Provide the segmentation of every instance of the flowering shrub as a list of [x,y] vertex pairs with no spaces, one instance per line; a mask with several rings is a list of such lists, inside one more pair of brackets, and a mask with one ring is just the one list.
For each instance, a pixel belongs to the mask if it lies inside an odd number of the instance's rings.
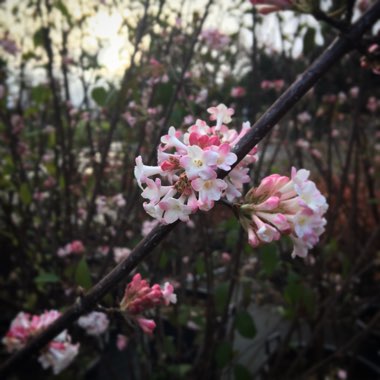
[[[324,365],[324,355],[314,345],[333,347],[329,334],[318,334],[338,326],[336,348],[356,334],[357,318],[377,294],[379,263],[377,252],[379,145],[378,120],[380,108],[378,42],[373,30],[354,45],[361,51],[327,74],[292,109],[288,109],[264,139],[261,127],[253,132],[248,122],[276,114],[276,107],[267,109],[282,92],[286,100],[299,95],[286,90],[335,34],[350,31],[350,20],[370,5],[370,1],[348,2],[345,9],[335,1],[257,0],[238,2],[214,2],[208,8],[187,0],[170,4],[160,1],[88,0],[79,6],[61,1],[31,2],[2,2],[0,9],[7,11],[0,29],[0,138],[0,247],[0,299],[2,304],[0,335],[4,336],[0,362],[7,362],[10,352],[19,351],[50,324],[35,325],[41,310],[58,309],[73,304],[87,314],[38,352],[40,363],[53,371],[44,371],[30,359],[17,368],[15,377],[53,378],[53,372],[70,379],[95,378],[100,372],[115,378],[115,370],[135,379],[251,378],[259,373],[263,379],[306,377],[318,367],[319,376],[336,377],[345,366],[349,378],[373,378],[351,370],[356,353],[350,346]],[[108,282],[113,272],[134,268],[136,274],[125,288],[124,280],[92,304],[95,311],[90,312],[86,302],[103,277]],[[260,138],[260,155],[254,150],[237,166],[234,148],[248,131]],[[177,221],[182,220],[149,255],[137,260],[139,251]],[[268,340],[279,334],[282,348],[273,353]],[[277,320],[286,328],[286,318],[296,330],[277,331]],[[283,10],[295,10],[266,18],[262,14]],[[276,42],[270,38],[270,26],[276,25]],[[311,15],[321,18],[326,25],[321,29]],[[138,206],[141,191],[146,213]],[[312,332],[304,337],[299,325]],[[290,260],[291,254],[306,260]],[[221,173],[233,168],[223,180]],[[209,120],[201,114],[208,108]],[[305,359],[292,361],[294,354]]]

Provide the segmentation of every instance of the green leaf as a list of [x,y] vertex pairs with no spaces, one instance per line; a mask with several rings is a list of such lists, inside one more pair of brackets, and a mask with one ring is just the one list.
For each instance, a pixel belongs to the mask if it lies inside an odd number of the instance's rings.
[[65,179],[63,175],[61,175],[59,179],[59,185],[62,190],[65,188]]
[[311,288],[309,287],[303,287],[303,291],[302,298],[303,304],[308,314],[308,315],[313,316],[315,312],[315,308],[316,300],[315,294]]
[[75,273],[75,280],[78,285],[86,289],[88,289],[91,287],[92,283],[90,272],[85,257],[84,259],[84,256],[78,264]]
[[265,273],[269,276],[271,276],[276,269],[278,268],[279,264],[279,258],[277,252],[277,248],[275,244],[267,244],[269,245],[264,245],[261,249],[261,257],[263,269]]
[[215,359],[218,367],[221,368],[225,367],[232,359],[233,357],[233,350],[231,344],[228,342],[221,342],[217,347],[215,351]]
[[34,282],[38,284],[47,283],[55,283],[60,281],[60,279],[55,273],[41,272],[38,276],[34,278]]
[[181,378],[187,374],[192,368],[192,366],[188,364],[184,363],[183,364],[179,364],[171,365],[168,366],[168,369],[170,373],[176,376],[176,378]]
[[201,275],[205,273],[205,266],[204,259],[202,257],[198,257],[195,264],[196,273],[199,275]]
[[248,338],[254,338],[256,335],[256,327],[254,321],[252,317],[247,311],[243,310],[236,315],[235,322],[237,330],[243,337]]
[[35,46],[35,47],[42,46],[43,46],[44,38],[44,30],[42,26],[41,28],[36,31],[33,36],[33,42]]
[[234,367],[234,376],[235,380],[252,380],[252,375],[246,367],[240,364],[236,364]]
[[303,52],[305,56],[309,56],[309,54],[313,51],[315,47],[315,43],[316,31],[314,28],[308,28],[304,36],[303,43]]
[[288,277],[288,282],[285,288],[284,293],[285,300],[290,304],[292,305],[296,305],[299,301],[301,297],[301,285],[298,278],[294,273],[290,273]]
[[178,316],[178,323],[183,326],[185,326],[188,322],[190,318],[190,309],[187,305],[183,304],[182,304],[179,309]]
[[20,187],[20,189],[19,194],[22,202],[26,205],[30,204],[32,200],[32,197],[27,184],[26,183],[22,183]]
[[98,105],[102,107],[105,106],[107,97],[107,92],[104,87],[96,87],[92,89],[91,95],[93,99]]
[[169,336],[163,336],[163,342],[164,352],[169,355],[173,357],[176,353],[176,347],[173,341],[173,337]]
[[215,303],[215,307],[218,314],[220,314],[224,311],[227,304],[228,298],[229,286],[229,282],[219,284],[215,289],[214,299]]
[[159,266],[162,270],[163,269],[167,266],[169,259],[168,254],[166,252],[162,252],[159,259]]
[[49,100],[50,96],[50,92],[49,90],[46,86],[40,85],[37,86],[32,88],[31,91],[31,97],[35,103],[39,104],[45,103]]
[[68,9],[64,3],[60,0],[56,0],[54,6],[65,16],[69,23],[70,23],[71,19],[71,16],[68,10]]

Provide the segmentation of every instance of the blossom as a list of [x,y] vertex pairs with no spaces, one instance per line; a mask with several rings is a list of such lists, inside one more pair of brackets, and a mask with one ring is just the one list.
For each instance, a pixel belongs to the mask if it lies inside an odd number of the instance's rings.
[[119,263],[125,259],[130,255],[132,249],[120,247],[115,247],[113,250],[114,255],[114,259],[116,263]]
[[71,339],[65,330],[60,334],[51,342],[46,350],[39,356],[38,360],[41,364],[44,369],[51,367],[55,375],[59,374],[62,371],[70,365],[73,360],[77,355],[79,351],[79,344],[71,344]]
[[371,113],[375,113],[380,106],[380,101],[375,98],[377,97],[372,96],[370,98],[369,96],[366,107]]
[[176,302],[177,304],[177,296],[174,292],[174,288],[173,285],[168,282],[165,282],[162,292],[164,300],[165,305],[169,305],[171,303],[175,304]]
[[120,309],[125,317],[134,321],[139,325],[143,332],[151,335],[155,326],[154,321],[144,318],[142,314],[157,306],[167,306],[171,303],[177,303],[177,297],[174,291],[174,286],[167,281],[162,288],[157,284],[150,286],[148,282],[138,273],[133,277],[131,282],[127,286],[123,298],[120,303]]
[[232,165],[237,161],[237,157],[235,153],[230,152],[231,148],[229,144],[225,143],[221,145],[220,145],[217,150],[218,156],[216,163],[217,167],[223,170],[227,171],[231,170],[231,165]]
[[192,181],[191,184],[194,189],[199,192],[200,208],[207,210],[212,207],[212,202],[220,199],[221,197],[222,191],[226,189],[227,187],[226,183],[222,180],[217,178],[215,173],[214,178],[206,179],[198,178]]
[[165,211],[163,219],[165,223],[169,224],[173,223],[178,220],[185,221],[185,222],[189,220],[189,216],[192,211],[191,207],[184,203],[184,197],[180,197],[179,199],[173,198],[171,197],[164,201],[160,202],[160,208]]
[[207,112],[211,113],[210,120],[216,120],[216,127],[217,131],[221,127],[222,123],[228,123],[232,121],[231,117],[234,113],[234,111],[232,108],[228,108],[223,104],[219,104],[218,106],[209,108],[208,107]]
[[215,165],[218,159],[218,153],[209,150],[205,150],[205,151],[196,145],[188,147],[187,154],[180,159],[180,163],[185,170],[188,179],[191,180],[199,176],[200,177],[206,179],[210,178],[214,172],[211,167]]
[[230,38],[226,35],[222,33],[217,29],[213,28],[203,30],[201,34],[201,38],[207,45],[210,49],[219,50],[221,50],[230,43]]
[[231,254],[227,252],[223,252],[221,255],[221,259],[224,264],[226,264],[230,262],[231,260]]
[[86,315],[82,316],[78,319],[78,325],[85,330],[88,335],[96,336],[100,335],[106,331],[109,325],[109,320],[106,314],[101,312],[94,311]]
[[277,92],[281,91],[285,84],[284,80],[282,79],[278,79],[276,80],[263,80],[260,85],[263,90],[269,89],[273,89]]
[[138,324],[145,334],[150,335],[152,335],[154,330],[156,326],[156,324],[153,320],[140,317],[139,316],[136,320]]
[[144,165],[143,165],[141,156],[138,156],[135,161],[136,165],[134,170],[134,174],[138,184],[142,189],[142,182],[145,182],[146,178],[147,178],[153,175],[160,174],[162,173],[162,169],[159,167],[155,167]]
[[0,46],[8,53],[14,56],[20,51],[20,50],[16,43],[13,39],[9,38],[9,34],[10,33],[6,32],[3,38],[0,39]]
[[[237,155],[231,151],[239,141],[251,128],[249,122],[244,122],[240,132],[223,124],[230,122],[234,110],[226,107],[223,103],[209,109],[210,119],[216,121],[215,126],[209,126],[206,121],[199,119],[192,125],[188,127],[185,133],[170,126],[167,134],[161,137],[161,142],[157,150],[157,166],[145,166],[140,156],[136,158],[135,177],[142,190],[142,197],[147,200],[142,204],[146,212],[161,223],[166,224],[173,223],[179,220],[188,222],[190,215],[199,209],[206,211],[213,208],[214,202],[224,197],[233,202],[240,195],[244,184],[250,181],[248,165],[256,161],[257,148],[254,148],[234,169],[230,170],[237,160]],[[222,180],[216,177],[219,169],[231,172]]]
[[274,174],[263,179],[258,187],[252,189],[248,192],[242,205],[238,205],[240,222],[248,232],[249,243],[254,247],[280,239],[281,235],[289,235],[294,245],[292,256],[306,257],[309,249],[313,248],[318,243],[320,235],[324,232],[326,221],[324,217],[328,207],[326,200],[309,177],[310,172],[304,169],[297,170],[292,167],[291,178]]
[[128,343],[128,339],[125,335],[119,334],[117,336],[116,345],[119,351],[121,351],[125,349]]
[[159,222],[160,221],[156,220],[151,221],[147,220],[143,222],[142,227],[141,234],[144,238],[145,237],[157,226]]
[[[55,310],[49,310],[40,315],[32,315],[20,311],[11,324],[10,328],[2,340],[8,352],[13,352],[22,349],[28,342],[32,338],[46,328],[60,316],[59,312]],[[38,359],[44,369],[51,367],[54,374],[58,374],[68,366],[79,352],[79,344],[72,344],[70,336],[65,329],[58,335],[41,351]]]
[[156,284],[150,287],[148,282],[142,278],[138,272],[132,279],[132,280],[127,286],[125,290],[124,297],[120,303],[120,307],[122,311],[126,311],[130,314],[137,314],[143,311],[151,308],[158,305],[162,302],[162,292],[160,286]]
[[31,325],[30,323],[31,315],[20,311],[12,322],[9,330],[6,334],[4,338],[3,337],[2,342],[6,347],[7,351],[10,353],[18,350],[25,346],[31,332]]
[[311,121],[311,117],[309,113],[305,111],[297,115],[297,119],[301,124],[305,124]]
[[63,247],[58,249],[57,254],[60,257],[65,257],[74,254],[79,254],[84,252],[85,248],[83,244],[80,240],[75,240],[70,243],[67,244]]
[[231,90],[231,94],[230,92],[231,97],[237,98],[242,97],[244,97],[246,95],[246,91],[244,87],[239,86],[237,87],[233,87]]

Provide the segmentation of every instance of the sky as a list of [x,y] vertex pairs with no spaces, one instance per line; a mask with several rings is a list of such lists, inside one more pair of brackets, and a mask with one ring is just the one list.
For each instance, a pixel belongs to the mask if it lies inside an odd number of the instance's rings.
[[[122,76],[125,69],[129,64],[133,46],[129,38],[128,27],[122,22],[126,20],[133,26],[142,14],[142,7],[137,5],[135,1],[131,0],[131,6],[115,7],[110,11],[108,5],[114,0],[65,0],[64,3],[74,19],[79,20],[83,14],[89,15],[81,30],[77,29],[72,31],[69,42],[71,48],[69,53],[73,58],[78,57],[82,48],[91,54],[98,53],[97,60],[104,67],[96,72],[86,72],[87,79],[91,80],[97,75],[107,80],[117,80]],[[323,44],[323,38],[320,32],[320,25],[311,15],[295,15],[288,10],[279,14],[275,13],[264,16],[263,22],[257,25],[257,38],[259,45],[265,47],[270,51],[280,51],[283,47],[288,55],[296,57],[302,53],[302,39],[306,29],[294,40],[294,34],[299,25],[307,25],[316,29],[316,44]],[[229,34],[239,32],[242,44],[249,50],[252,44],[252,16],[248,12],[252,6],[249,1],[243,2],[239,0],[215,0],[205,24],[205,28],[218,28],[222,33]],[[27,3],[16,0],[7,0],[0,6],[0,36],[8,30],[18,43],[23,45],[23,51],[31,51],[39,54],[30,36],[34,34],[36,14],[33,8],[28,8]],[[184,4],[181,23],[185,26],[194,11],[202,12],[208,0],[186,0]],[[63,25],[67,22],[61,12],[56,11],[49,17],[42,12],[42,19],[45,24]],[[177,0],[168,0],[164,8],[171,22],[176,22],[175,14],[182,2]],[[80,100],[82,96],[77,72],[72,68],[72,76],[71,85],[76,96],[76,103]],[[42,68],[26,67],[30,71],[31,81],[37,83],[44,79],[46,71]],[[11,12],[16,5],[20,8],[22,16],[19,21]],[[280,37],[279,16],[282,20],[281,26],[288,39],[282,42]],[[16,72],[20,62],[20,57],[13,58],[9,65],[14,65]],[[59,45],[61,40],[61,35],[52,32],[52,40]],[[142,42],[145,47],[149,46],[149,41],[146,37]],[[94,7],[99,7],[95,13]],[[77,43],[82,40],[82,44]],[[16,82],[12,85],[17,86]]]

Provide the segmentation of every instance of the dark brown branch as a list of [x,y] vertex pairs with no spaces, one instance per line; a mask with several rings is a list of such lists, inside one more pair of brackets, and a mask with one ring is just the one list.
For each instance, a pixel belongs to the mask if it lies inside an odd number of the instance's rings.
[[[348,34],[335,40],[311,67],[305,71],[302,75],[262,116],[255,124],[250,132],[246,134],[236,146],[234,150],[238,157],[238,161],[235,165],[245,157],[259,141],[263,139],[272,128],[329,69],[334,63],[338,61],[355,46],[355,41],[361,38],[362,34],[376,22],[380,16],[380,2],[378,0],[352,28]],[[42,348],[51,340],[80,316],[94,308],[99,300],[131,272],[165,237],[179,222],[157,227],[135,247],[130,256],[118,265],[86,294],[73,305],[58,319],[43,332],[30,341],[25,347],[16,353],[5,362],[0,369],[0,378],[4,378],[8,374],[15,369],[18,364],[32,354]],[[228,173],[220,171],[219,178],[225,177]]]

